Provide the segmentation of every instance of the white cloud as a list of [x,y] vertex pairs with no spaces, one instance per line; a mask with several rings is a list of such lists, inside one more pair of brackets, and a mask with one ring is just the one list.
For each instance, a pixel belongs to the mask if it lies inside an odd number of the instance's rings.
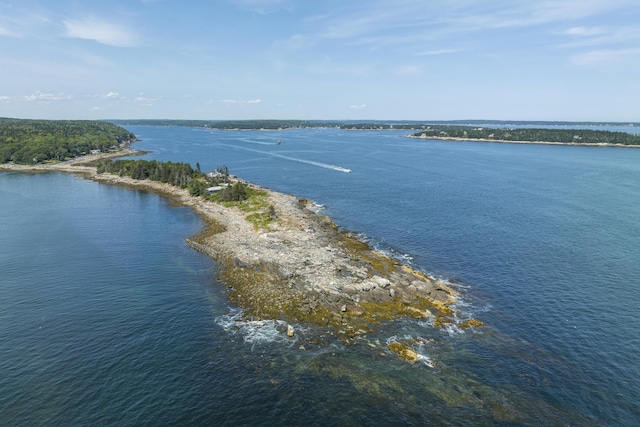
[[572,60],[574,64],[582,66],[595,67],[616,65],[629,58],[636,59],[640,54],[640,48],[632,48],[628,49],[608,49],[598,50],[572,56]]
[[421,73],[422,71],[420,67],[412,65],[404,65],[406,66],[402,66],[398,67],[394,70],[396,74],[403,75],[416,75]]
[[222,100],[219,102],[228,105],[252,105],[259,104],[263,102],[260,98],[256,98],[258,99],[250,100],[242,100],[228,99]]
[[15,34],[10,30],[4,27],[0,26],[0,36],[15,37]]
[[324,58],[324,59],[311,64],[304,67],[305,70],[313,74],[329,75],[334,74],[341,74],[361,76],[369,74],[372,68],[366,64],[360,63],[344,64],[346,63],[338,63],[329,58]]
[[63,22],[66,28],[68,37],[92,40],[102,44],[119,47],[130,47],[135,45],[135,36],[127,29],[124,26],[97,20],[93,18],[86,18],[79,20],[67,20]]
[[572,36],[585,37],[603,34],[604,33],[604,29],[597,27],[588,28],[584,27],[572,27],[565,31],[565,34]]
[[621,49],[634,47],[640,45],[640,29],[636,26],[619,26],[614,28],[602,27],[595,27],[591,28],[581,27],[577,27],[571,28],[562,33],[563,34],[571,37],[571,41],[560,45],[563,48],[570,48],[588,46],[595,46],[614,45]]
[[29,102],[34,101],[48,102],[70,100],[73,96],[62,93],[62,92],[57,94],[51,93],[46,93],[39,91],[37,91],[32,94],[24,97],[24,100]]
[[459,52],[459,50],[455,49],[436,49],[438,50],[433,50],[421,52],[416,54],[416,56],[431,56],[449,54]]
[[501,0],[487,0],[482,2],[467,0],[434,0],[430,1],[418,0],[404,0],[390,5],[388,1],[377,1],[365,2],[358,6],[346,6],[329,17],[324,16],[310,24],[323,26],[317,31],[321,38],[343,40],[348,43],[358,45],[368,45],[377,47],[394,45],[406,47],[410,45],[418,46],[433,40],[489,30],[529,27],[538,27],[561,22],[578,22],[583,19],[598,17],[615,12],[624,11],[637,4],[637,0],[546,0],[532,1],[528,0],[508,2]]
[[110,92],[102,96],[102,98],[107,99],[114,99],[121,98],[120,94],[117,92]]
[[353,110],[362,110],[367,108],[367,104],[361,104],[359,105],[351,105],[349,108]]
[[162,97],[148,97],[142,96],[145,94],[141,94],[133,100],[135,101],[135,102],[143,106],[153,106],[162,100]]
[[274,48],[279,49],[287,49],[296,50],[309,48],[315,44],[315,41],[311,37],[299,34],[295,34],[284,40],[276,40],[273,44]]
[[486,8],[481,12],[474,14],[473,12],[462,17],[458,22],[471,24],[480,28],[490,28],[523,27],[541,25],[557,22],[575,21],[586,18],[596,16],[618,10],[622,10],[633,5],[635,0],[613,0],[605,2],[598,0],[548,0],[544,1],[530,1],[509,3],[509,5],[497,4],[492,7]]

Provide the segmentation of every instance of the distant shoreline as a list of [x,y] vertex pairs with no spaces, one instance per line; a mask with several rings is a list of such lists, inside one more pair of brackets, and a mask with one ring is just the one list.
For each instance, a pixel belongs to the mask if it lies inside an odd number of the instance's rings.
[[548,145],[573,146],[598,147],[627,148],[640,148],[640,145],[611,144],[609,143],[584,143],[566,142],[568,143],[560,142],[536,141],[499,140],[497,139],[475,138],[441,137],[443,136],[428,136],[424,135],[418,136],[412,135],[408,135],[407,138],[415,139],[430,140],[458,141],[461,142],[488,142],[493,143],[516,144]]
[[[247,213],[236,207],[229,207],[190,195],[188,190],[155,181],[133,179],[110,174],[98,174],[96,167],[87,164],[107,158],[137,155],[135,150],[125,149],[119,152],[85,156],[64,162],[34,165],[0,165],[0,171],[33,172],[57,171],[80,174],[97,182],[156,192],[180,205],[190,207],[206,221],[204,231],[186,241],[195,249],[208,255],[221,265],[220,280],[230,289],[229,300],[243,308],[246,317],[253,319],[283,319],[290,323],[301,322],[328,328],[348,345],[371,330],[371,325],[401,317],[410,317],[432,321],[435,328],[455,324],[462,328],[481,326],[483,322],[473,319],[460,322],[452,308],[458,294],[449,284],[431,278],[371,248],[352,233],[340,230],[331,220],[312,211],[310,201],[246,183],[250,186],[266,193],[268,202],[276,208],[277,220],[266,229],[257,229],[247,218]],[[417,354],[408,348],[391,348],[401,358],[413,362]]]

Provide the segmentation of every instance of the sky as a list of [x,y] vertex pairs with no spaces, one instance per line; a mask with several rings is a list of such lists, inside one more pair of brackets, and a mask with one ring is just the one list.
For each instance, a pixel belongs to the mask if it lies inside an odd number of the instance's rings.
[[491,119],[495,120],[640,121],[640,2],[631,0],[160,0],[0,0],[0,117],[55,119],[209,119],[430,120]]

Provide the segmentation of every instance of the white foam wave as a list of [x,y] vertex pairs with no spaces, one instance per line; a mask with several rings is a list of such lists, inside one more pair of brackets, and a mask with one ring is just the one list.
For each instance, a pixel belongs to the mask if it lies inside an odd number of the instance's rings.
[[408,341],[417,341],[415,345],[409,347],[418,353],[418,358],[417,360],[426,366],[431,368],[435,368],[436,364],[428,355],[426,352],[426,347],[424,339],[415,339],[408,335],[401,339],[396,335],[389,337],[386,341],[387,346],[393,343],[400,343],[401,340]]
[[427,356],[419,353],[418,356],[418,361],[422,362],[422,363],[431,368],[435,368],[435,362]]
[[404,254],[397,251],[389,247],[384,247],[377,243],[373,245],[373,249],[392,259],[401,263],[402,264],[408,265],[413,267],[413,257],[409,254]]
[[456,323],[445,324],[443,328],[446,333],[450,336],[454,336],[464,334],[466,330],[464,330],[458,326],[458,322],[454,322]]
[[319,204],[315,202],[313,202],[311,206],[308,209],[317,214],[318,214],[326,209],[325,205]]
[[239,310],[235,310],[230,313],[216,318],[216,323],[220,325],[226,332],[232,335],[239,335],[243,338],[244,342],[252,345],[252,349],[259,345],[274,343],[292,345],[298,340],[293,337],[288,337],[286,333],[288,324],[284,321],[278,320],[271,320],[249,321],[242,319],[242,312]]

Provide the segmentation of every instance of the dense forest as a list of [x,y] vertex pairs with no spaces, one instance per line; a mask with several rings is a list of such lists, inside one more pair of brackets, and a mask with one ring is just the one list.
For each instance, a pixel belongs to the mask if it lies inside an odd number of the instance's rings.
[[562,122],[540,121],[509,121],[487,120],[411,121],[402,121],[394,120],[386,121],[316,120],[191,120],[136,119],[132,120],[110,120],[113,124],[125,125],[176,126],[230,130],[276,130],[302,128],[319,128],[328,127],[349,130],[353,129],[364,130],[400,129],[415,130],[426,129],[430,126],[480,126],[488,124],[497,125],[502,127],[541,126],[559,126],[566,127],[577,126],[581,127],[588,126],[639,126],[639,123],[619,122]]
[[297,120],[233,120],[221,121],[199,120],[161,120],[141,119],[139,120],[114,120],[110,122],[122,125],[141,125],[164,126],[177,126],[226,130],[278,130],[308,128],[332,128],[365,130],[370,129],[374,130],[387,129],[407,129],[412,130],[425,129],[428,125],[423,122],[405,121],[393,121],[385,122],[369,121],[365,122],[343,121]]
[[411,136],[423,138],[457,138],[471,140],[479,139],[501,141],[547,142],[562,144],[606,144],[629,145],[640,145],[640,136],[624,132],[616,132],[597,130],[571,129],[554,129],[532,128],[511,129],[505,128],[498,129],[478,127],[443,125],[438,126],[434,125]]
[[35,120],[0,118],[0,163],[13,162],[23,164],[37,163],[53,160],[64,160],[90,153],[93,149],[103,152],[115,149],[126,143],[136,140],[134,134],[116,125],[101,121],[69,120]]
[[268,192],[252,187],[237,179],[232,179],[226,166],[219,167],[213,172],[204,174],[200,169],[198,162],[195,169],[186,163],[162,162],[154,160],[109,160],[101,161],[97,169],[97,173],[107,173],[130,177],[137,180],[151,180],[171,184],[178,187],[188,189],[191,195],[210,201],[218,202],[226,206],[236,206],[247,214],[246,219],[253,224],[256,229],[263,229],[270,230],[270,224],[278,218],[275,207],[268,203]]
[[341,123],[339,126],[340,129],[345,130],[409,130],[426,129],[429,125],[420,123],[410,122],[404,123],[400,122],[390,123],[364,122],[357,123]]
[[127,176],[137,180],[147,179],[171,184],[185,189],[191,181],[203,175],[198,169],[193,169],[189,163],[160,162],[153,160],[149,161],[145,160],[102,160],[97,167],[97,173],[107,173],[116,174],[120,176]]
[[113,120],[110,122],[121,125],[140,125],[163,126],[177,126],[203,128],[226,130],[276,130],[300,128],[333,127],[339,126],[339,122],[319,121],[291,120],[230,120],[226,121],[206,120],[164,120],[141,119],[137,120]]
[[[108,159],[100,162],[97,167],[97,173],[107,173],[125,176],[138,180],[150,180],[170,184],[177,187],[188,189],[191,195],[203,197],[208,200],[223,201],[241,201],[248,198],[249,193],[245,184],[238,180],[232,184],[227,166],[221,166],[211,173],[207,174],[202,172],[197,162],[195,170],[189,163],[171,162],[164,162],[153,160],[114,160]],[[215,193],[207,191],[213,187],[219,188]]]

